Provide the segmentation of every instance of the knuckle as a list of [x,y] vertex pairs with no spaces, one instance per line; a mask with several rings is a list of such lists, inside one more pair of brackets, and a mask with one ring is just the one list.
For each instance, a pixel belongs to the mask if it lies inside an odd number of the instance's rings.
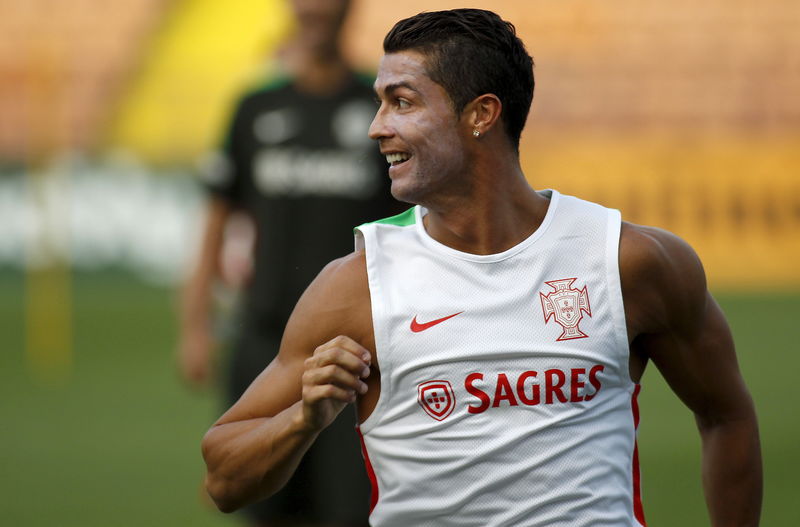
[[331,354],[332,358],[337,362],[341,362],[342,358],[345,356],[346,352],[339,348],[337,348],[333,350],[332,349]]

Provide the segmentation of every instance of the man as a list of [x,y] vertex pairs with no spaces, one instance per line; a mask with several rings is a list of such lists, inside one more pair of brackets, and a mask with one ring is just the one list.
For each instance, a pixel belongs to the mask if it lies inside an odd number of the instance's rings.
[[[231,406],[277,353],[283,327],[302,292],[328,261],[352,251],[351,226],[402,210],[391,197],[384,161],[366,133],[375,110],[372,78],[355,73],[342,56],[339,40],[349,5],[349,0],[293,0],[291,4],[297,20],[297,32],[279,56],[283,72],[263,87],[250,92],[239,102],[218,164],[207,180],[211,195],[207,225],[200,259],[186,292],[183,315],[181,355],[182,370],[187,379],[198,384],[207,380],[212,373],[212,336],[209,330],[211,285],[224,249],[224,232],[232,214],[243,212],[252,217],[257,231],[252,274],[244,289],[243,307],[235,325],[239,332],[234,338],[227,375],[225,407]],[[345,485],[332,481],[332,475],[361,461],[353,414],[346,413],[325,433],[285,491],[245,510],[253,525],[315,524],[364,525],[368,514],[369,483],[364,472],[355,471]]]
[[203,450],[208,468],[207,489],[223,511],[280,489],[318,434],[350,403],[356,402],[368,469],[373,480],[372,525],[508,525],[545,526],[644,525],[635,442],[638,384],[648,362],[652,360],[696,417],[703,444],[703,483],[713,526],[758,524],[761,495],[760,447],[753,404],[739,372],[729,329],[718,307],[707,291],[702,266],[691,248],[669,232],[622,222],[618,212],[552,191],[537,192],[529,187],[519,165],[518,144],[533,95],[532,61],[511,25],[488,11],[461,9],[421,14],[399,22],[387,36],[375,88],[381,104],[369,131],[389,161],[393,196],[419,206],[399,216],[357,228],[358,251],[327,266],[301,298],[287,326],[278,357],[204,437]]

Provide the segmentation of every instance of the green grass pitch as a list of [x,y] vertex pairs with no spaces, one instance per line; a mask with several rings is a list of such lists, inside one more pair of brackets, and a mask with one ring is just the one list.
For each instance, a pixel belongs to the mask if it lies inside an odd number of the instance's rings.
[[[0,362],[0,524],[20,526],[231,526],[239,523],[211,509],[201,498],[200,484],[203,472],[199,449],[200,437],[220,410],[212,393],[192,393],[179,382],[172,359],[175,342],[175,291],[146,286],[120,274],[76,275],[73,285],[74,319],[74,369],[67,384],[45,387],[30,377],[24,354],[24,288],[21,274],[0,273],[0,327],[2,331]],[[759,409],[765,470],[764,526],[800,525],[800,510],[794,498],[800,486],[800,397],[793,381],[800,367],[797,324],[800,319],[800,295],[717,295],[733,326],[742,368]],[[650,526],[708,525],[699,481],[699,441],[691,416],[665,386],[655,368],[646,373],[640,398],[642,418],[639,437],[645,512]]]

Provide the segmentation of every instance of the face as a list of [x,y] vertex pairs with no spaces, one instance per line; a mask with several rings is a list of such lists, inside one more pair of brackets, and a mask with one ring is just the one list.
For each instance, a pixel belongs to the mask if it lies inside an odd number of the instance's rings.
[[350,0],[293,0],[291,4],[296,17],[301,38],[309,47],[323,51],[336,45],[340,33],[350,4]]
[[389,175],[392,181],[392,194],[397,200],[424,205],[442,196],[444,192],[456,192],[465,180],[468,157],[465,149],[468,125],[454,111],[448,95],[442,86],[431,80],[426,73],[424,55],[414,51],[385,54],[380,63],[375,89],[380,105],[369,131],[370,138],[377,140],[390,166]]

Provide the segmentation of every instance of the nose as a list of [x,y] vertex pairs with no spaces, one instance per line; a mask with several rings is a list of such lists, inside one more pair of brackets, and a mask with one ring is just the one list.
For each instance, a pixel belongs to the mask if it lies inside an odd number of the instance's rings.
[[391,134],[386,122],[385,114],[383,111],[383,105],[381,105],[371,123],[368,132],[368,136],[373,140],[379,140],[390,136]]

